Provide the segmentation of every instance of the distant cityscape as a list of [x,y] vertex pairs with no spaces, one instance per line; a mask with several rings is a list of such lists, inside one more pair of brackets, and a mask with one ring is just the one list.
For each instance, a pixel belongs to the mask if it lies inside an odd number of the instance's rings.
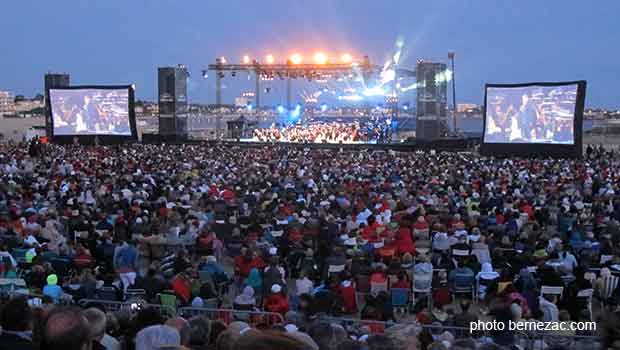
[[[37,117],[43,117],[45,112],[44,103],[44,95],[38,94],[29,98],[22,95],[16,95],[9,91],[4,91],[0,90],[0,117],[26,118]],[[600,108],[586,108],[584,111],[584,120],[597,120],[620,119],[620,110],[611,110]],[[157,116],[159,112],[158,104],[156,102],[141,100],[137,100],[135,104],[135,113],[137,117],[142,117]],[[481,118],[482,114],[483,106],[478,104],[470,103],[459,103],[457,106],[457,113],[460,118]],[[330,115],[354,114],[363,113],[368,107],[359,106],[355,107],[347,106],[332,107],[329,111],[321,111],[325,114]],[[189,114],[208,114],[214,111],[217,107],[213,104],[200,104],[197,103],[189,105]],[[247,104],[253,102],[244,95],[237,98],[235,105],[227,105],[219,106],[230,109],[243,110]],[[402,104],[400,113],[404,115],[415,115],[415,107],[409,107],[409,104]],[[320,111],[320,107],[312,104],[304,108],[308,109],[313,107]],[[276,106],[264,106],[261,110],[274,109]]]

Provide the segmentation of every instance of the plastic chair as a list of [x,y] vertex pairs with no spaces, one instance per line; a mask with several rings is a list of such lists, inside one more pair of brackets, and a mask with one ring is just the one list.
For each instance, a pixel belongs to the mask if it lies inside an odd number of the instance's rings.
[[124,294],[125,296],[125,300],[145,299],[146,295],[146,290],[142,289],[127,289]]
[[168,292],[158,293],[158,298],[162,306],[171,308],[176,311],[177,303],[177,296],[170,291],[171,292]]
[[618,285],[620,278],[616,276],[611,275],[604,278],[603,283],[602,289],[598,291],[598,297],[600,298],[602,307],[606,305],[607,300],[611,298],[614,292]]
[[415,293],[423,294],[428,296],[428,304],[430,309],[431,303],[432,283],[433,277],[433,273],[429,273],[425,274],[413,274],[412,291],[412,305],[415,305]]
[[345,270],[345,265],[329,265],[328,270],[328,276],[330,276],[333,274],[338,274]]
[[540,296],[547,295],[556,295],[560,298],[561,298],[563,293],[564,287],[552,286],[541,286],[541,289]]
[[372,282],[370,282],[370,293],[377,294],[384,291],[387,292],[388,290],[388,282],[386,278],[386,281],[378,283]]
[[474,283],[474,276],[467,274],[462,274],[456,273],[453,284],[452,289],[453,294],[470,294],[472,300],[476,303]]
[[414,229],[413,231],[415,240],[417,241],[420,240],[430,240],[430,231],[427,227],[427,229]]
[[390,290],[391,296],[391,303],[395,311],[403,310],[403,313],[407,311],[409,304],[408,305],[409,299],[409,290],[405,288],[393,288]]
[[74,231],[74,238],[76,242],[80,239],[82,239],[87,240],[89,236],[89,232],[87,231]]

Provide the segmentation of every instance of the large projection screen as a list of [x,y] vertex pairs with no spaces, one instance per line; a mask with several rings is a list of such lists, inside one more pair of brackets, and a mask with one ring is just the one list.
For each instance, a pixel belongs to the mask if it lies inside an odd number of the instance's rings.
[[546,156],[579,156],[581,151],[582,134],[582,123],[585,94],[585,81],[576,81],[572,82],[555,82],[515,84],[487,84],[485,91],[483,143],[483,154],[504,155],[520,154]]
[[52,124],[53,136],[109,136],[130,137],[135,135],[135,122],[133,112],[133,89],[129,86],[99,86],[97,87],[73,87],[57,89],[50,89],[49,94],[52,118]]

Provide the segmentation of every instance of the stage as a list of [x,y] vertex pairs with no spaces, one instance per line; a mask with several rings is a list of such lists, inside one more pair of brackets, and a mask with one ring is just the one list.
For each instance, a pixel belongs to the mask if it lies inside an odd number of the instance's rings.
[[433,140],[418,140],[411,138],[404,142],[381,143],[349,142],[350,143],[308,143],[286,142],[261,142],[250,139],[240,139],[208,140],[194,139],[172,135],[148,134],[142,134],[142,143],[149,144],[159,144],[163,143],[174,144],[224,144],[233,147],[263,147],[286,146],[286,147],[335,149],[352,150],[390,150],[408,152],[422,150],[449,151],[455,152],[462,151],[470,151],[476,148],[480,143],[480,137],[444,138]]

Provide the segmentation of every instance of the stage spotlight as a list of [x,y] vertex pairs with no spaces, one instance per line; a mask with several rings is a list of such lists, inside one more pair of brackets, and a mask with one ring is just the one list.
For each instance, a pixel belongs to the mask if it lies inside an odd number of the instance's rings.
[[300,110],[301,108],[301,104],[298,103],[295,108],[296,110]]
[[265,59],[266,59],[266,63],[269,64],[274,64],[275,60],[274,56],[270,54],[268,54]]
[[247,110],[250,111],[254,108],[253,107],[251,103],[248,103],[247,106]]
[[277,105],[277,112],[280,113],[284,113],[284,107],[281,105]]
[[403,105],[403,110],[407,111],[408,109],[408,105]]
[[351,63],[353,59],[351,55],[347,53],[346,53],[341,56],[341,61],[344,63]]
[[327,106],[326,104],[322,104],[321,107],[321,111],[324,112],[327,110]]
[[207,70],[203,70],[201,71],[202,73],[202,77],[206,79],[207,77],[208,79],[208,75]]
[[326,64],[328,60],[328,58],[326,54],[322,52],[318,52],[314,54],[314,57],[313,57],[316,64]]
[[248,55],[244,55],[243,58],[242,62],[244,63],[242,64],[250,64],[250,57]]
[[291,63],[296,65],[301,63],[303,61],[303,57],[299,54],[297,53],[295,53],[291,55],[290,58]]
[[220,58],[220,63],[222,64],[226,64],[227,62],[225,57],[223,56],[221,57]]

